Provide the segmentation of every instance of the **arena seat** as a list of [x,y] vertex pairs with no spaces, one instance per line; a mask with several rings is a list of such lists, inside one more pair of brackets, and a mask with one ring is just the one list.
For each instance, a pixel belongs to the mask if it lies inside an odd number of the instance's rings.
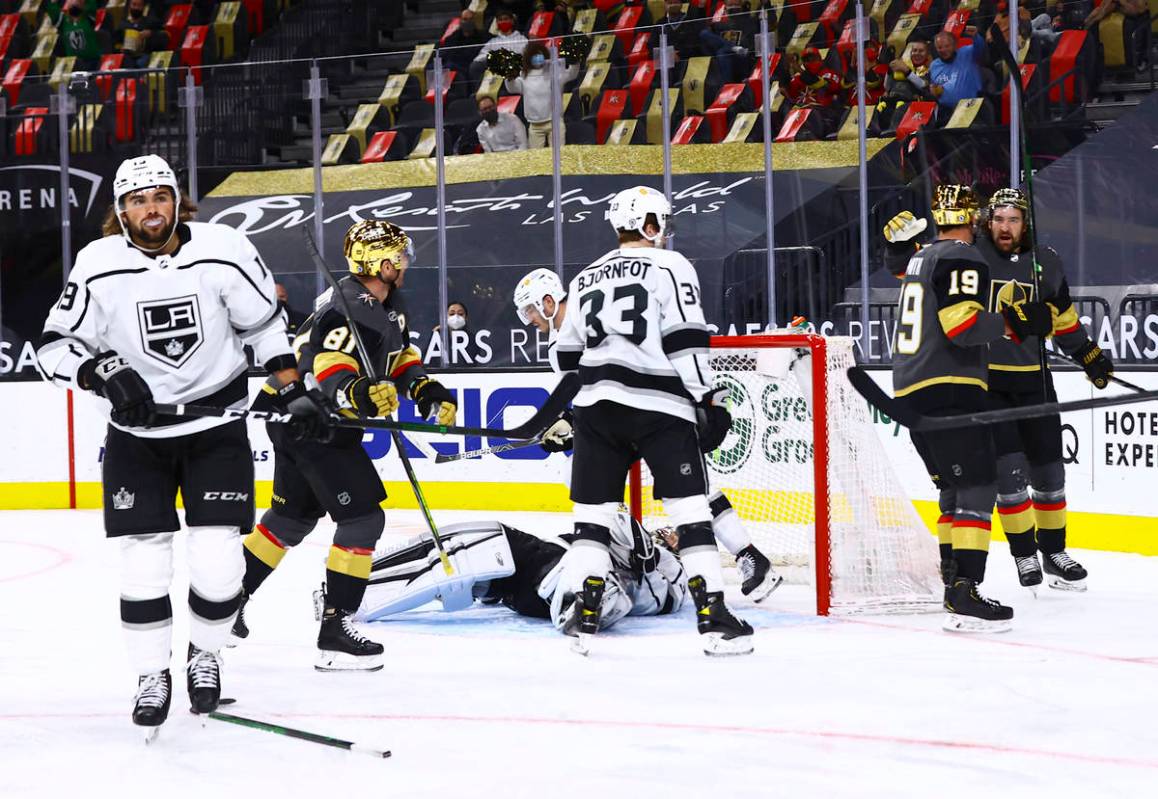
[[614,89],[603,92],[595,109],[594,115],[596,121],[595,134],[596,144],[602,144],[606,142],[611,128],[615,122],[621,119],[628,110],[629,100],[629,90]]
[[730,129],[723,139],[721,143],[738,143],[762,141],[762,131],[759,114],[755,112],[743,112],[737,114]]
[[434,51],[435,47],[433,43],[416,45],[409,63],[405,67],[404,72],[414,77],[418,82],[420,93],[425,95],[428,90],[426,72],[432,68]]
[[330,135],[323,150],[321,161],[324,166],[330,166],[357,163],[359,156],[357,143],[350,134],[343,133]]
[[248,30],[247,19],[241,12],[241,3],[237,0],[230,0],[217,5],[212,27],[214,42],[214,50],[217,62],[231,60],[243,50],[248,40]]
[[672,145],[678,145],[696,143],[706,143],[711,140],[708,134],[709,126],[704,124],[705,118],[702,114],[693,114],[684,117],[672,136]]
[[206,62],[206,49],[209,37],[209,25],[194,25],[187,28],[180,50],[180,62],[182,66],[190,67],[194,77],[195,84],[200,85],[202,80],[202,70],[198,68]]
[[[452,92],[458,96],[462,95],[464,82],[460,80],[456,86],[456,79],[458,74],[454,69],[444,70],[443,85],[441,89],[443,106],[446,106],[448,102],[448,97]],[[427,102],[433,105],[435,100],[435,90],[432,80],[425,94],[423,99]]]
[[[369,138],[376,132],[390,128],[389,115],[381,105],[375,102],[371,103],[360,104],[348,125],[345,132],[351,136],[357,144],[359,156],[366,148]],[[433,108],[431,107],[431,118],[433,121]]]
[[511,113],[521,117],[521,112],[522,94],[516,94],[514,95],[509,95],[499,98],[496,104],[497,109],[501,112]]
[[1089,37],[1087,31],[1068,30],[1062,32],[1048,63],[1050,80],[1049,99],[1052,104],[1074,105],[1085,102],[1091,87],[1086,79],[1085,71],[1089,58],[1086,54]]
[[705,113],[708,123],[711,141],[715,143],[721,142],[727,134],[737,113],[751,111],[753,107],[751,92],[745,83],[731,83],[723,86]]
[[616,37],[609,33],[602,33],[592,36],[592,46],[586,58],[587,65],[597,62],[608,62],[614,64],[624,63],[624,48]]
[[124,77],[119,80],[114,91],[115,120],[115,141],[121,142],[137,141],[138,126],[143,121],[140,119],[139,88],[138,80],[132,77]]
[[626,58],[629,69],[636,69],[641,62],[653,59],[652,35],[648,30],[637,33],[628,50]]
[[718,63],[715,59],[708,57],[694,57],[680,63],[680,85],[684,107],[687,112],[704,113],[709,100],[714,98],[723,82]]
[[537,11],[532,16],[526,32],[526,37],[530,40],[547,38],[551,34],[555,19],[556,13],[552,11]]
[[598,10],[594,8],[576,10],[574,22],[572,26],[572,32],[582,34],[591,35],[597,30],[601,29]]
[[955,129],[972,127],[982,125],[992,124],[992,113],[986,106],[987,101],[983,98],[964,98],[959,100],[948,120],[943,127],[949,129]]
[[162,27],[168,33],[170,43],[183,42],[184,34],[189,24],[193,8],[191,3],[171,5]]
[[84,153],[96,153],[105,151],[108,147],[109,131],[106,121],[111,116],[104,114],[105,106],[100,103],[90,103],[79,106],[75,119],[70,129],[70,151],[75,154]]
[[778,82],[777,75],[782,62],[781,54],[777,52],[772,54],[767,62],[758,61],[746,81],[753,97],[754,105],[757,108],[761,107],[763,101],[762,94],[763,89],[761,70],[766,63],[769,67],[770,85]]
[[920,15],[906,13],[899,16],[891,32],[886,39],[886,44],[898,53],[904,51],[908,42],[920,23]]
[[[1041,78],[1038,72],[1038,64],[1020,64],[1021,82],[1025,112],[1031,119],[1041,118],[1042,114],[1042,104],[1045,99],[1044,93],[1037,89],[1041,82]],[[1009,125],[1009,107],[1011,95],[1011,88],[1008,81],[1001,93],[1001,125]]]
[[19,156],[34,156],[40,151],[39,138],[49,111],[48,106],[31,106],[23,109],[23,113],[15,132],[14,153]]
[[414,145],[407,157],[410,160],[428,158],[435,156],[437,145],[436,130],[433,128],[424,128],[419,132]]
[[393,130],[375,132],[369,141],[360,159],[360,163],[373,163],[391,160],[400,160],[406,156],[406,137],[399,131]]
[[[651,95],[651,100],[644,115],[646,134],[646,143],[651,144],[663,144],[663,132],[662,127],[663,121],[661,89],[654,89]],[[669,88],[668,93],[669,115],[669,125],[671,118],[682,118],[683,110],[679,89]]]
[[243,0],[246,20],[246,29],[247,35],[251,38],[258,36],[265,30],[266,24],[266,20],[265,13],[267,0]]
[[57,48],[59,37],[58,32],[54,29],[41,34],[37,38],[30,57],[42,74],[48,74],[51,67],[51,62]]
[[33,77],[39,73],[31,59],[11,59],[0,85],[8,99],[10,105],[17,105],[20,101],[26,78]]
[[170,106],[171,99],[175,99],[176,81],[170,78],[176,77],[170,72],[174,53],[170,51],[159,51],[151,54],[148,65],[150,72],[144,77],[147,89],[147,101],[149,110],[164,114]]
[[794,107],[786,115],[784,121],[774,139],[775,142],[805,141],[818,140],[822,138],[823,121],[814,113],[814,109]]
[[959,39],[963,36],[964,30],[968,24],[972,13],[971,10],[958,8],[951,11],[947,16],[946,20],[942,29],[950,33]]
[[591,124],[583,120],[575,120],[567,122],[564,137],[564,144],[577,145],[591,145],[596,144],[595,130]]
[[821,30],[821,34],[826,46],[830,46],[834,43],[855,9],[855,5],[849,0],[829,0],[817,20]]
[[617,120],[612,126],[605,144],[611,146],[615,146],[645,143],[645,130],[636,119]]
[[[97,70],[103,73],[111,73],[121,69],[123,65],[124,53],[114,53],[101,56]],[[95,77],[94,81],[102,101],[107,101],[112,91],[114,78],[112,74],[103,74]]]
[[614,76],[616,72],[608,62],[598,62],[589,65],[581,80],[577,90],[585,115],[590,113],[596,97],[606,89],[615,89],[620,88]]
[[914,101],[904,107],[905,111],[895,129],[895,135],[898,140],[902,140],[913,133],[918,129],[930,123],[934,118],[936,111],[937,103],[932,101]]
[[[833,138],[838,141],[857,140],[859,136],[858,123],[858,106],[849,106],[843,113],[843,118]],[[875,118],[876,106],[868,104],[866,116],[866,137],[873,137],[879,136],[879,126],[875,124]]]
[[805,22],[797,26],[791,38],[785,48],[785,53],[800,55],[807,46],[811,45],[820,46],[824,44],[821,40],[819,22]]
[[611,29],[612,33],[617,37],[624,48],[631,46],[636,37],[636,29],[642,22],[644,11],[643,6],[627,6],[621,11]]
[[384,84],[383,89],[378,98],[378,103],[384,107],[390,115],[392,122],[397,119],[399,109],[401,105],[420,98],[418,83],[413,76],[403,73],[397,73],[388,76]]
[[888,32],[892,29],[903,10],[902,0],[874,0],[868,12],[872,36],[879,41],[884,41]]
[[[0,43],[7,42],[0,47],[0,51],[10,58],[24,57],[28,54],[29,46],[29,37],[28,26],[23,20],[20,14],[16,13],[0,14]],[[0,62],[4,57],[0,55]]]
[[628,86],[628,90],[632,115],[637,116],[643,112],[643,106],[648,94],[651,90],[656,77],[656,66],[653,60],[647,60],[640,63],[634,72]]

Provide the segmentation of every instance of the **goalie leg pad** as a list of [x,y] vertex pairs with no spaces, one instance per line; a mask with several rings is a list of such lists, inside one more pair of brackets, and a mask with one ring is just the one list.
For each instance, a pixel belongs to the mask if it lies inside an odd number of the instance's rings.
[[120,611],[130,663],[142,675],[161,671],[168,667],[171,647],[172,611],[169,589],[173,573],[172,547],[173,532],[143,535],[128,535],[121,539],[121,589]]

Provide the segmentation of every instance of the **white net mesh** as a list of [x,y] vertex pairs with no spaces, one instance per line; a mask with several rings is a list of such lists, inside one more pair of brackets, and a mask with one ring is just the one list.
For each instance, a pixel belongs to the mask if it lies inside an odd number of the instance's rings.
[[[723,349],[714,344],[710,358],[714,384],[730,388],[734,427],[720,448],[708,458],[712,488],[725,492],[756,545],[791,582],[815,583],[817,557],[829,558],[829,586],[817,586],[818,592],[827,590],[832,612],[909,612],[939,609],[942,594],[937,546],[893,472],[873,426],[868,406],[847,381],[846,370],[854,364],[851,338],[827,338],[826,364],[814,364],[809,351],[780,345]],[[813,369],[826,371],[828,463],[829,552],[817,552],[812,405]],[[652,528],[665,525],[662,505],[651,496],[649,472],[643,467],[642,487],[644,524]]]

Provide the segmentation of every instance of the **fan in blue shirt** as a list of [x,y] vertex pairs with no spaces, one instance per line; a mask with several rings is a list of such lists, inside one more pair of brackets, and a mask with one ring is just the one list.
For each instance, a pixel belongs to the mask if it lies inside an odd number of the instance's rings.
[[983,37],[972,28],[971,44],[958,49],[956,36],[943,30],[935,36],[934,44],[939,57],[933,61],[930,70],[931,82],[942,87],[942,92],[938,99],[939,105],[951,110],[961,99],[977,97],[982,88],[981,66],[987,58],[987,48]]

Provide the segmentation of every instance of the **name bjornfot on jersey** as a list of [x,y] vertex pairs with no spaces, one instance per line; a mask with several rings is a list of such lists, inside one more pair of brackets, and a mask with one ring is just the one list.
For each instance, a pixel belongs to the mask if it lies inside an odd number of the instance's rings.
[[594,268],[589,268],[578,275],[578,290],[582,291],[601,282],[606,279],[617,279],[627,276],[644,279],[652,263],[644,260],[619,258],[608,262]]

